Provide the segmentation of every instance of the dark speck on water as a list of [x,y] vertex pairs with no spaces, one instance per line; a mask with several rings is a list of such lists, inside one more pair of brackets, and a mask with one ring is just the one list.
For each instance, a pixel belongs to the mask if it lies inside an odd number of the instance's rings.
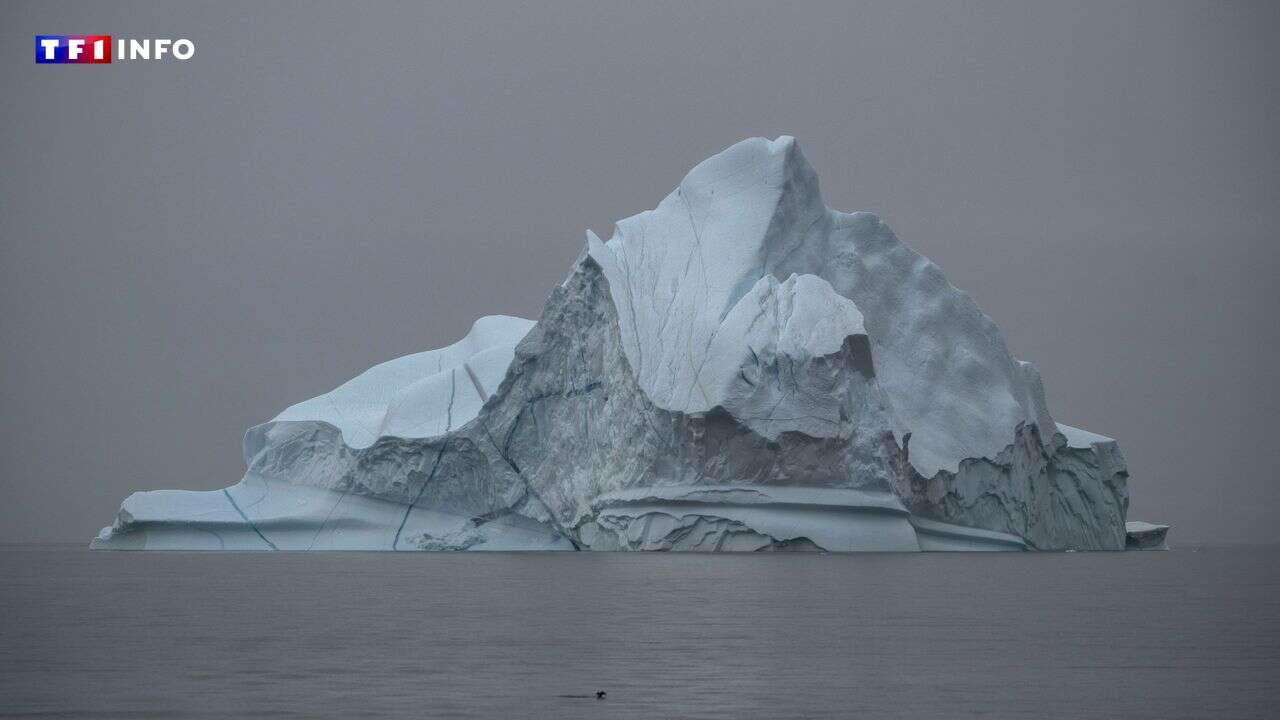
[[1031,554],[702,555],[682,554],[290,553],[228,554],[91,552],[78,547],[8,546],[0,551],[0,716],[209,718],[600,717],[595,693],[607,687],[608,717],[768,718],[1264,718],[1280,706],[1280,547],[1205,548],[1202,552]]

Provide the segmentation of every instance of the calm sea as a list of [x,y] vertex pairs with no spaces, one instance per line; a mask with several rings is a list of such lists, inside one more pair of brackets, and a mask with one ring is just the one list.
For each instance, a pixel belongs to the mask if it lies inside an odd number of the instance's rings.
[[1094,554],[730,555],[573,553],[557,554],[268,554],[96,553],[77,547],[6,547],[0,552],[0,715],[26,717],[284,718],[437,717],[512,718],[1261,718],[1280,714],[1280,547],[1177,549],[1171,552]]

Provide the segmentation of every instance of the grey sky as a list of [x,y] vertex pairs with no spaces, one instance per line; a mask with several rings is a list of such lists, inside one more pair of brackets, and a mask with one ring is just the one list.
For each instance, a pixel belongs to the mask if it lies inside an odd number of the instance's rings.
[[[1280,505],[1278,418],[1280,163],[1280,6],[1270,3],[660,3],[591,1],[543,4],[3,3],[0,18],[0,541],[88,540],[134,489],[225,487],[240,478],[242,431],[384,359],[453,341],[482,313],[536,316],[550,287],[564,276],[590,227],[607,237],[613,221],[654,206],[695,162],[746,136],[795,134],[820,174],[828,206],[881,213],[902,239],[934,260],[998,322],[1016,354],[1040,366],[1056,419],[1118,438],[1131,464],[1131,517],[1175,523],[1176,542],[1270,540]],[[37,66],[32,60],[34,33],[188,37],[197,45],[191,61],[82,67]]]

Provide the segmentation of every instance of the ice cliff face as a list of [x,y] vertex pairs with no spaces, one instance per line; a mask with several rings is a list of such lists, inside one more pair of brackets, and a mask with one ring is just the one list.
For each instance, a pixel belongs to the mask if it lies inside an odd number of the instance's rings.
[[620,222],[608,243],[589,233],[586,249],[564,282],[553,290],[537,323],[509,317],[483,317],[458,344],[381,364],[326,395],[296,405],[245,435],[246,478],[215,493],[162,491],[132,495],[93,546],[115,548],[356,549],[939,550],[1124,549],[1127,469],[1115,441],[1053,422],[1036,369],[1012,357],[995,325],[929,261],[907,248],[874,215],[826,209],[814,173],[792,138],[745,140],[697,166],[657,208]]

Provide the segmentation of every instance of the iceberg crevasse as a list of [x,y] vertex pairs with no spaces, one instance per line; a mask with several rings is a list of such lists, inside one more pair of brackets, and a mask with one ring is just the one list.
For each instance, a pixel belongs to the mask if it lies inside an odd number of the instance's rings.
[[607,243],[589,232],[586,249],[562,284],[554,288],[538,321],[485,316],[456,344],[383,363],[325,395],[293,406],[245,434],[246,477],[226,490],[136,492],[92,545],[104,548],[315,549],[988,550],[1025,549],[1124,549],[1128,468],[1114,440],[1053,422],[1036,368],[1013,357],[994,323],[931,262],[909,249],[873,214],[830,211],[822,202],[816,175],[792,137],[743,141],[696,166],[656,208],[619,222]]

